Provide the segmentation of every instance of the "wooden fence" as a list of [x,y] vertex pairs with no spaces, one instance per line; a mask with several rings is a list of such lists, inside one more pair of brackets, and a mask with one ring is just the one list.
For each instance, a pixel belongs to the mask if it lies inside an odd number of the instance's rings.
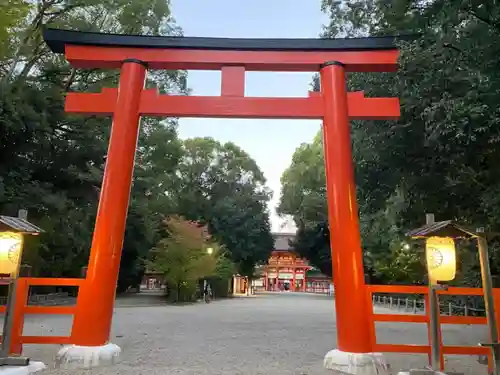
[[[384,295],[372,295],[372,302],[374,305],[405,312],[410,312],[414,314],[424,313],[426,309],[425,303],[425,299],[420,299],[405,297],[396,297]],[[466,304],[459,304],[447,301],[449,302],[440,302],[440,308],[441,314],[444,314],[448,316],[485,316],[485,310],[483,309],[473,307]]]

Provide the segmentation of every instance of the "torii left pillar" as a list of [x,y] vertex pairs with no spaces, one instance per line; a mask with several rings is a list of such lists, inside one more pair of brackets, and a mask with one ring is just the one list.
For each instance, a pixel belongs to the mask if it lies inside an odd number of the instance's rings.
[[113,362],[122,350],[118,346],[109,342],[117,281],[129,202],[135,155],[138,138],[140,117],[139,112],[140,101],[146,78],[146,65],[139,60],[129,59],[123,61],[121,69],[116,109],[111,128],[111,133],[99,203],[86,278],[85,282],[79,291],[77,307],[72,330],[73,345],[64,347],[58,352],[57,361],[60,366],[68,368],[89,368],[97,366],[102,362]]
[[329,226],[335,293],[337,340],[337,348],[327,353],[324,360],[325,367],[332,370],[337,374],[368,375],[391,375],[382,353],[372,353],[372,340],[370,315],[367,302],[357,204],[347,99],[345,67],[342,62],[332,61],[323,64],[320,71],[321,83],[321,90],[324,102],[323,133]]

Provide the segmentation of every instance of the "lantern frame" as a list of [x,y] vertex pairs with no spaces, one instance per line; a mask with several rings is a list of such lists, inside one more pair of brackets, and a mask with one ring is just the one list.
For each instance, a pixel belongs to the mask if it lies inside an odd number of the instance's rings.
[[24,238],[23,233],[11,231],[0,231],[0,278],[17,278],[19,273],[21,259],[24,242]]
[[429,276],[429,280],[436,282],[442,281],[447,282],[451,281],[456,277],[457,261],[455,243],[455,241],[450,237],[433,236],[426,239],[426,251],[425,249],[427,271]]
[[[496,236],[500,233],[484,233],[483,227],[475,231],[469,229],[450,220],[446,221],[434,222],[434,214],[426,214],[427,224],[421,227],[408,232],[407,236],[417,239],[427,239],[431,237],[447,237],[453,239],[465,239],[469,240],[476,239],[478,248],[479,256],[487,319],[490,333],[491,342],[478,345],[491,347],[494,361],[493,368],[494,375],[500,375],[500,344],[494,305],[491,271],[490,272],[487,239],[488,236]],[[440,360],[439,326],[439,304],[437,290],[443,287],[429,277],[429,294],[431,357],[432,367],[435,371],[438,368]]]
[[[17,252],[15,255],[15,261],[10,263],[14,263],[11,267],[10,272],[0,274],[0,277],[4,276],[4,280],[8,286],[8,290],[7,303],[3,327],[2,342],[0,348],[0,366],[28,366],[30,362],[29,358],[25,357],[10,357],[10,352],[12,340],[12,328],[15,311],[15,302],[17,285],[17,281],[21,267],[21,262],[23,253],[24,235],[38,235],[44,231],[26,220],[26,211],[21,210],[19,214],[25,217],[13,217],[0,215],[0,235],[8,236],[7,234],[17,237],[17,244],[15,244]],[[3,270],[0,263],[0,271]]]

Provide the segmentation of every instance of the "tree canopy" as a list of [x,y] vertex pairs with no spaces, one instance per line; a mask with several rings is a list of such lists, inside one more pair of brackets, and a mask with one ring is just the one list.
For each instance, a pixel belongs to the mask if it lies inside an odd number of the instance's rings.
[[[421,282],[423,273],[419,254],[402,246],[405,231],[423,224],[425,213],[432,212],[439,219],[452,219],[473,227],[483,227],[496,232],[500,224],[497,218],[500,205],[498,190],[499,178],[495,165],[500,153],[498,107],[500,76],[497,61],[500,32],[499,23],[500,7],[495,1],[397,0],[359,0],[344,2],[325,0],[322,7],[331,20],[324,30],[324,37],[412,34],[420,36],[412,42],[401,43],[400,69],[396,74],[354,73],[348,75],[349,90],[364,90],[368,96],[400,97],[402,114],[398,121],[355,121],[351,124],[358,199],[366,269],[381,281]],[[296,152],[292,163],[283,176],[283,187],[279,211],[292,215],[304,235],[298,238],[299,243],[326,233],[327,221],[320,217],[326,213],[320,136],[311,144],[301,146]],[[475,253],[471,256],[463,255],[461,280],[472,284],[477,283],[477,262]],[[498,273],[498,244],[492,243],[493,272]],[[327,240],[319,247],[328,256]],[[303,172],[308,165],[312,171]]]
[[206,223],[215,240],[227,249],[240,274],[252,277],[255,265],[266,261],[274,247],[274,241],[270,232],[270,223],[267,205],[271,195],[265,184],[265,178],[255,162],[248,154],[232,143],[222,144],[210,138],[196,138],[184,142],[184,154],[178,170],[180,188],[186,193],[179,196],[177,211],[190,219]]
[[207,228],[195,222],[191,222],[177,216],[172,216],[165,220],[166,234],[151,251],[149,263],[150,270],[162,274],[169,290],[169,297],[174,301],[191,301],[196,291],[196,285],[199,280],[221,275],[225,282],[232,276],[232,266],[219,245],[211,240]]
[[[182,35],[171,14],[169,1],[109,0],[100,1],[52,0],[29,1],[8,0],[0,5],[0,214],[15,215],[19,209],[29,209],[29,219],[44,229],[46,233],[27,241],[23,262],[32,265],[34,275],[54,277],[77,277],[87,262],[105,162],[111,122],[109,118],[90,116],[72,116],[64,113],[64,98],[67,91],[99,92],[103,87],[117,87],[119,71],[92,69],[74,69],[63,58],[50,52],[42,40],[42,27],[47,26],[76,30],[155,35]],[[251,157],[234,144],[221,144],[209,139],[182,140],[177,136],[178,119],[142,118],[118,287],[119,291],[138,284],[143,275],[149,250],[158,245],[165,236],[164,219],[178,214],[203,223],[242,271],[266,258],[271,250],[269,216],[266,206],[269,196],[262,173]],[[152,71],[147,76],[146,87],[157,87],[161,93],[188,94],[185,71]]]

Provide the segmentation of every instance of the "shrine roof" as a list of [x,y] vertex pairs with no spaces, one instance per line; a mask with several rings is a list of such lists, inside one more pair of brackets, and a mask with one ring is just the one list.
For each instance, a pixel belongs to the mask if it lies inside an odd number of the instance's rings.
[[273,251],[292,251],[289,241],[294,239],[295,235],[296,234],[290,233],[272,233],[275,243]]
[[107,47],[143,48],[154,49],[176,49],[209,50],[258,51],[289,51],[304,52],[327,51],[363,51],[392,50],[397,49],[397,42],[413,40],[415,36],[385,36],[354,38],[339,38],[335,39],[317,38],[286,39],[266,38],[226,38],[204,37],[162,36],[156,36],[84,32],[69,30],[48,28],[43,31],[43,38],[51,50],[55,53],[65,53],[65,45],[73,45]]

